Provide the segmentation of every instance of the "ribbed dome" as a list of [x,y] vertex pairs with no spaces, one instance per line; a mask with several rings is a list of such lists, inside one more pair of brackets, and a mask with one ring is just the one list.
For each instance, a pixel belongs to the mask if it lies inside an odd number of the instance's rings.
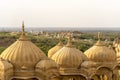
[[50,59],[44,59],[46,60],[42,60],[39,62],[38,63],[36,66],[36,68],[38,68],[46,70],[51,69],[51,68],[58,69],[60,67],[56,64],[58,63],[54,63],[56,62]]
[[120,63],[120,52],[116,53],[117,55],[117,62]]
[[50,57],[51,58],[53,54],[54,54],[63,47],[63,43],[60,41],[59,43],[48,51],[48,57]]
[[0,70],[13,69],[13,65],[10,63],[4,60],[0,60]]
[[117,60],[120,64],[120,43],[116,43],[117,47],[116,45],[115,49],[117,57]]
[[88,61],[89,59],[87,57],[84,53],[80,51],[81,53],[82,61]]
[[117,47],[118,45],[119,43],[120,45],[120,37],[119,37],[115,39],[113,43],[113,47]]
[[111,61],[115,61],[116,60],[116,56],[115,52],[111,49],[110,49],[104,45],[100,39],[99,39],[95,45],[83,53],[85,53],[85,54],[90,60],[98,62],[104,62]]
[[29,41],[25,35],[24,30],[24,23],[23,25],[23,31],[21,37],[9,47],[4,51],[2,53],[0,56],[2,59],[9,61],[16,67],[14,68],[22,68],[24,66],[27,68],[34,68],[37,62],[39,62],[40,59],[46,58],[45,54],[35,45],[30,41]]
[[113,47],[116,53],[119,54],[120,52],[120,37],[118,38],[116,38],[113,43]]
[[54,54],[52,57],[53,61],[54,59],[55,61],[60,67],[65,68],[78,68],[79,66],[82,62],[82,56],[80,56],[84,54],[83,53],[74,47],[72,45],[71,41],[69,40],[66,46],[65,46]]

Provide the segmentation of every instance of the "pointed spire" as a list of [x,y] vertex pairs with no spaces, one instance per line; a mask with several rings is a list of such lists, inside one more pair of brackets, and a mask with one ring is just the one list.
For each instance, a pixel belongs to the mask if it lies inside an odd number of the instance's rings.
[[20,40],[25,40],[23,41],[27,40],[28,40],[28,39],[25,34],[24,25],[24,20],[22,23],[22,33],[19,39]]
[[71,41],[72,38],[70,32],[68,35],[68,42],[72,42]]
[[100,36],[101,38],[100,33],[100,32],[98,32],[98,40],[100,40]]
[[61,40],[62,38],[60,34],[59,35],[58,39],[59,37],[59,43],[56,45],[60,46],[63,46],[63,44]]
[[22,35],[25,35],[24,26],[24,20],[22,23]]
[[104,44],[101,40],[100,32],[98,32],[98,40],[96,44],[94,45],[99,46],[104,46]]
[[73,47],[72,44],[72,37],[70,33],[68,33],[67,37],[68,35],[68,41],[66,46],[69,47]]
[[58,39],[59,37],[59,41],[61,41],[61,37],[62,38],[60,34],[59,35]]

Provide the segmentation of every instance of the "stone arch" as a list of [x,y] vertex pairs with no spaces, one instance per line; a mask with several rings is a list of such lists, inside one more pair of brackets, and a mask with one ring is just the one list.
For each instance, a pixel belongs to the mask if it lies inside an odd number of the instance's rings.
[[80,75],[76,76],[78,75],[74,76],[70,76],[69,79],[70,80],[87,80],[87,77],[85,75],[81,74]]
[[119,75],[120,65],[119,64],[115,66],[114,65],[113,70],[112,79],[114,80],[118,80],[120,78]]
[[102,67],[98,67],[96,70],[96,73],[99,74],[107,74],[108,72],[112,72],[112,70],[111,69],[107,67],[101,66]]
[[59,80],[87,80],[87,78],[85,76],[81,75],[77,75],[73,74],[75,75],[67,75],[61,76],[61,79]]
[[90,79],[91,80],[100,80],[100,79],[99,75],[95,74],[91,76]]
[[74,78],[69,78],[69,80],[77,80]]
[[26,79],[22,79],[14,78],[11,80],[40,80],[36,78]]
[[113,70],[120,70],[120,64],[116,65],[113,67]]
[[120,72],[120,65],[117,65],[113,67],[113,74],[115,74],[119,72]]
[[87,78],[81,75],[77,76],[72,76],[67,79],[69,80],[87,80]]
[[97,67],[96,74],[99,75],[100,80],[108,80],[112,79],[112,70],[110,68],[106,67],[99,67],[98,69]]
[[58,70],[54,69],[49,69],[51,70],[48,70],[45,72],[46,76],[46,78],[51,80],[58,79],[60,78],[60,74],[59,74]]
[[87,77],[83,75],[80,75],[80,80],[87,80]]
[[25,77],[27,78],[17,77],[13,77],[8,80],[43,80],[38,77],[31,77],[29,78]]

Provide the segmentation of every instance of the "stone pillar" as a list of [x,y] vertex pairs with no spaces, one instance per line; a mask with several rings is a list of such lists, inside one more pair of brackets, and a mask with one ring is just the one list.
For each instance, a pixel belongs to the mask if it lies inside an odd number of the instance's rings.
[[98,76],[98,80],[101,80],[100,77],[101,76]]
[[87,77],[87,79],[85,80],[91,80],[91,78]]
[[100,80],[104,80],[103,77],[103,75],[100,75]]
[[107,75],[107,79],[104,80],[112,80],[112,74],[108,74],[110,75]]
[[113,74],[112,80],[119,80],[118,74]]

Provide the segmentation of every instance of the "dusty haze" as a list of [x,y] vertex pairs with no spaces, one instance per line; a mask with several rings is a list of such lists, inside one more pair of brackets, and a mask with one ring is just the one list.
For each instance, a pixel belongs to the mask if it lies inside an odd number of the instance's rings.
[[25,21],[25,26],[28,27],[114,27],[119,27],[120,25],[120,0],[0,0],[0,27],[20,27],[23,20]]

